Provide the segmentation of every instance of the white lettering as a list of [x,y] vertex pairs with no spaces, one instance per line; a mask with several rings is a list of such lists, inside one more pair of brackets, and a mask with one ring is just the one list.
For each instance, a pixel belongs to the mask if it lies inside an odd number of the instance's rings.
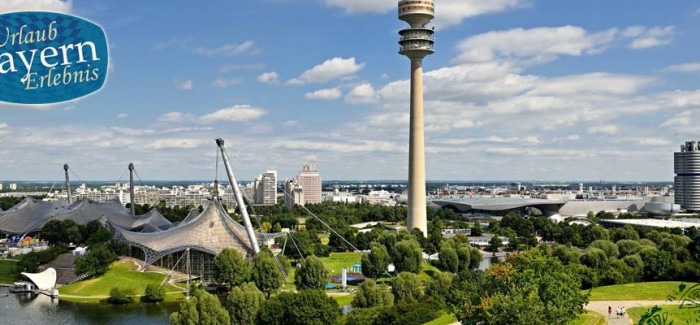
[[91,42],[87,41],[87,42],[75,44],[78,49],[79,59],[76,63],[83,63],[88,61],[84,59],[83,49],[87,44],[91,49],[92,55],[92,61],[98,61],[100,60],[97,56],[95,45],[93,42]]
[[[7,59],[4,62],[0,60],[0,73],[4,74],[8,72],[15,72],[17,71],[15,67],[13,58],[11,54],[9,53],[4,53],[0,54],[0,59],[5,58]],[[7,65],[9,65],[9,68],[3,68]]]
[[[55,63],[51,64],[46,61],[46,58],[52,58],[58,55],[58,54],[57,50],[53,47],[47,47],[42,50],[40,58],[42,63],[45,67],[54,67],[59,63]],[[46,51],[50,51],[53,53],[49,55],[47,55]]]
[[31,60],[29,61],[28,62],[25,55],[25,51],[21,51],[17,52],[17,54],[20,58],[24,64],[27,70],[27,72],[28,74],[31,70],[36,51],[38,50],[34,49],[30,51],[31,55]]

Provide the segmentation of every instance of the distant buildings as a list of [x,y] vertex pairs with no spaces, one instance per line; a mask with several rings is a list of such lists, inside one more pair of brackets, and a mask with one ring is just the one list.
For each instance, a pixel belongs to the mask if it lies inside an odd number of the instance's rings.
[[296,180],[297,184],[301,187],[303,194],[303,204],[317,204],[322,202],[321,192],[322,190],[322,180],[316,166],[315,162],[310,162],[305,164],[299,173]]
[[264,174],[258,176],[255,180],[254,184],[255,192],[254,190],[255,195],[254,204],[263,205],[272,205],[276,204],[277,190],[277,170],[269,170]]
[[696,212],[700,211],[700,152],[698,149],[698,142],[694,141],[689,141],[681,146],[680,152],[674,153],[674,172],[676,175],[674,179],[675,203],[680,204],[682,208],[690,212]]
[[285,181],[284,192],[285,192],[284,197],[284,205],[291,208],[295,205],[304,205],[304,194],[301,187],[297,183],[295,179],[288,179]]

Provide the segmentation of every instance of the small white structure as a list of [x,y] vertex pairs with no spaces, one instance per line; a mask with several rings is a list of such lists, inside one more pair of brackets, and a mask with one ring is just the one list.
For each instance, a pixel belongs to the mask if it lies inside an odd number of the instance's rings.
[[48,291],[54,288],[56,284],[57,278],[57,274],[55,268],[49,268],[44,271],[40,273],[31,273],[23,272],[19,274],[28,280],[35,285],[38,290],[43,290]]
[[72,255],[75,256],[83,256],[86,252],[86,248],[81,247],[77,247],[72,251]]

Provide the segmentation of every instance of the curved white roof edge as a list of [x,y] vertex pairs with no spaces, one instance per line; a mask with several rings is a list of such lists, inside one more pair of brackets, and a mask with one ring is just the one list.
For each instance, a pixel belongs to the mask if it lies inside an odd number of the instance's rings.
[[56,284],[57,278],[57,274],[55,268],[49,268],[44,271],[40,273],[31,273],[23,272],[19,274],[26,278],[30,281],[36,285],[39,290],[50,290],[54,288]]

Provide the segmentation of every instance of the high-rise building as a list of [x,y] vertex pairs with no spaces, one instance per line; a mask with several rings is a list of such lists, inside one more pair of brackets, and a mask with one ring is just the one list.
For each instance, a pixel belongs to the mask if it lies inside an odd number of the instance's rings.
[[304,195],[301,186],[298,185],[295,179],[286,179],[285,184],[284,192],[285,192],[284,198],[285,206],[292,208],[295,205],[304,205]]
[[680,152],[674,153],[674,173],[676,174],[674,181],[675,203],[680,204],[682,209],[691,212],[696,212],[700,211],[700,151],[698,147],[698,142],[694,141],[689,141],[680,147]]
[[316,204],[322,202],[321,192],[322,190],[322,180],[320,175],[317,170],[316,163],[314,162],[309,162],[303,166],[297,177],[297,184],[301,187],[303,194],[303,204]]
[[424,57],[433,53],[434,40],[432,36],[435,28],[430,28],[426,25],[434,18],[434,5],[432,0],[400,0],[398,4],[398,18],[409,24],[409,28],[400,30],[399,53],[408,57],[411,62],[410,103],[409,154],[408,216],[407,221],[407,227],[409,231],[415,228],[419,229],[427,236],[426,191],[424,135],[422,73],[422,62]]
[[277,170],[269,170],[264,174],[258,176],[255,180],[254,186],[255,190],[255,198],[254,200],[255,204],[266,205],[272,205],[276,204],[277,190]]

